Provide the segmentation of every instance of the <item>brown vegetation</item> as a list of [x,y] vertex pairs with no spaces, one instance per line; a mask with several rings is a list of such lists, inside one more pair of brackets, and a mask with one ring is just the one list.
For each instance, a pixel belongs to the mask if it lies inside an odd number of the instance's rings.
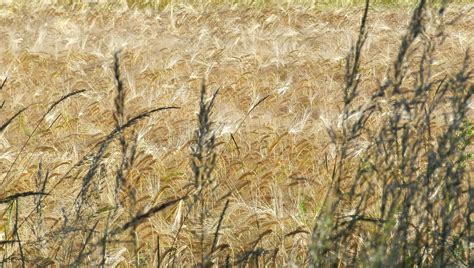
[[[189,5],[158,11],[101,6],[74,8],[62,6],[33,7],[8,5],[0,7],[0,77],[4,82],[0,94],[0,186],[0,255],[3,263],[30,265],[161,265],[165,266],[216,265],[295,265],[412,263],[469,265],[472,239],[468,234],[472,217],[472,160],[469,156],[472,133],[472,67],[469,63],[469,46],[474,37],[472,6],[452,6],[441,16],[437,9],[421,8],[423,31],[415,34],[410,9],[370,9],[366,26],[359,29],[363,8],[320,11],[295,7],[203,10]],[[404,37],[408,45],[405,57],[400,60]],[[448,255],[437,260],[437,253]],[[434,234],[444,236],[441,243]],[[407,108],[417,113],[406,115]]]

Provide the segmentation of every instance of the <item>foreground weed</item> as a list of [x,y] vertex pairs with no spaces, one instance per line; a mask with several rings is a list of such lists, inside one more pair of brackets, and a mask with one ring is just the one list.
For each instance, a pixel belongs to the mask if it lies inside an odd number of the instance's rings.
[[[464,63],[458,71],[441,79],[435,77],[432,71],[434,52],[445,36],[443,23],[430,22],[429,9],[425,1],[421,1],[414,11],[406,34],[402,39],[392,70],[386,81],[376,88],[369,102],[361,105],[356,102],[360,77],[359,65],[363,46],[367,34],[365,29],[369,5],[367,1],[359,33],[359,38],[347,59],[342,130],[328,129],[338,149],[338,160],[335,164],[332,182],[316,224],[313,235],[312,258],[315,266],[339,263],[374,266],[388,265],[445,267],[453,265],[468,266],[470,261],[467,247],[472,195],[468,159],[470,154],[467,149],[472,137],[468,116],[468,106],[474,91],[469,52],[465,55]],[[354,151],[362,137],[371,140],[360,156],[354,156]],[[366,123],[377,114],[383,124],[379,129],[369,129]],[[440,22],[446,7],[441,7],[436,13]],[[355,161],[358,168],[349,169],[348,164]],[[444,121],[444,125],[437,127],[435,122]]]

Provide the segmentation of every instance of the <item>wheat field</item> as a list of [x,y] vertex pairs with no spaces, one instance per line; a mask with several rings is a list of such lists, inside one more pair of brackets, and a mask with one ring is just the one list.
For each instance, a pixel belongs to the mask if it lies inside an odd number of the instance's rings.
[[[314,229],[321,214],[324,198],[331,186],[339,150],[328,129],[341,129],[343,122],[346,57],[357,40],[364,6],[354,5],[314,8],[299,4],[249,6],[180,4],[160,5],[160,9],[128,7],[125,2],[120,5],[99,4],[87,5],[7,3],[0,6],[0,79],[5,82],[0,92],[0,125],[22,111],[0,131],[0,255],[3,266],[184,266],[306,266],[310,263]],[[361,60],[358,104],[366,101],[391,70],[412,12],[412,7],[376,5],[369,10],[366,39]],[[432,62],[434,78],[441,78],[460,68],[474,37],[472,3],[450,5],[446,15],[447,21],[461,15],[454,24],[446,26],[446,38],[435,50],[436,61]],[[356,170],[358,158],[372,141],[364,134],[348,152],[346,170]],[[346,249],[363,248],[372,227],[355,232]],[[217,90],[206,131],[203,108]],[[459,263],[469,264],[473,237],[459,256]],[[113,131],[136,116],[160,107],[171,107],[142,116],[121,131]],[[381,116],[370,119],[366,125],[378,130],[384,122]],[[471,187],[472,160],[468,160],[465,187]],[[195,140],[207,132],[212,137],[199,149]],[[433,133],[445,123],[440,119],[433,123]],[[472,104],[469,100],[467,118],[472,118]],[[346,258],[337,258],[339,265],[345,267]],[[198,166],[210,174],[197,175]],[[207,93],[200,104],[204,84]],[[468,214],[464,221],[472,221],[472,214]],[[200,151],[210,153],[199,159]]]

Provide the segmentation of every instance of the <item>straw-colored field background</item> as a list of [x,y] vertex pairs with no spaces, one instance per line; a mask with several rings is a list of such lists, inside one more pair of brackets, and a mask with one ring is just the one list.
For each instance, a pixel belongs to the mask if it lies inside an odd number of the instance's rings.
[[[23,250],[33,263],[71,263],[90,231],[74,236],[58,232],[66,222],[74,221],[75,200],[81,188],[86,168],[73,166],[84,156],[98,148],[94,146],[115,128],[113,113],[116,87],[113,75],[113,54],[119,50],[120,68],[126,92],[125,111],[127,118],[159,106],[177,106],[181,109],[156,113],[127,130],[126,136],[137,141],[137,156],[127,176],[134,193],[133,209],[125,206],[116,211],[109,226],[120,226],[135,214],[184,193],[191,182],[190,149],[197,123],[200,84],[204,80],[209,93],[219,90],[212,115],[218,144],[217,165],[214,174],[219,186],[214,196],[216,200],[230,192],[228,209],[222,223],[219,239],[224,254],[238,254],[257,246],[266,249],[276,249],[277,266],[304,263],[318,206],[329,184],[335,152],[325,128],[337,125],[341,114],[345,56],[356,39],[362,10],[359,6],[312,8],[299,4],[247,6],[174,5],[151,9],[101,4],[79,6],[11,3],[0,5],[0,79],[8,79],[0,93],[0,101],[6,101],[0,112],[0,122],[4,122],[20,109],[28,107],[0,136],[0,198],[19,192],[38,191],[37,182],[39,176],[49,172],[41,222],[35,219],[34,197],[24,197],[18,202],[19,220],[19,235],[23,241]],[[409,8],[378,5],[370,10],[368,26],[369,34],[364,50],[362,87],[368,90],[382,79],[391,66],[411,12]],[[186,207],[185,202],[180,202],[148,219],[136,228],[134,238],[139,250],[133,250],[129,231],[107,246],[108,264],[132,265],[138,259],[143,263],[156,264],[158,243],[162,254],[171,247]],[[433,64],[440,74],[460,65],[464,54],[474,40],[474,12],[469,10],[473,4],[454,4],[447,13],[451,19],[462,12],[466,14],[448,30],[448,37],[437,53],[438,61]],[[115,206],[114,187],[116,170],[120,164],[121,146],[115,140],[106,155],[92,184],[90,202],[86,207],[91,225],[100,219],[106,219]],[[179,263],[194,265],[195,240],[191,226],[184,224],[178,245],[174,245],[180,256]],[[0,204],[0,240],[11,240],[15,209],[9,204]],[[35,127],[50,105],[67,93],[82,89],[86,91],[59,104]],[[211,239],[224,204],[223,200],[215,205],[215,212],[206,225]],[[0,256],[8,256],[19,250],[17,244],[1,244]],[[266,96],[265,100],[247,115],[250,108]],[[96,228],[101,233],[106,227],[103,220]]]

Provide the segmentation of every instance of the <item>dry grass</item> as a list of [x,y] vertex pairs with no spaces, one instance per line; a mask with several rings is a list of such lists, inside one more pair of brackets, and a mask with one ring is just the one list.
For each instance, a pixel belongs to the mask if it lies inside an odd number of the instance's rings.
[[[61,264],[116,265],[169,265],[188,266],[213,262],[217,265],[245,263],[249,259],[280,266],[307,264],[312,233],[326,193],[330,187],[339,148],[327,134],[328,128],[341,127],[343,116],[344,59],[357,38],[361,8],[351,8],[321,11],[290,6],[207,10],[184,5],[158,11],[106,7],[85,7],[6,5],[0,8],[0,78],[7,80],[0,92],[4,104],[0,114],[1,124],[26,107],[0,134],[0,201],[0,236],[0,255],[5,263],[33,265]],[[367,40],[363,49],[359,102],[364,102],[390,70],[411,13],[409,9],[378,9],[369,15]],[[459,69],[474,34],[472,5],[451,6],[447,18],[464,14],[456,24],[448,27],[446,40],[437,49],[432,72],[439,78]],[[206,109],[209,98],[203,99],[200,107],[201,85],[203,78],[208,92],[219,91],[210,114]],[[142,113],[164,106],[180,108],[154,112],[122,130],[127,121]],[[362,141],[349,157],[354,159],[370,140]],[[373,130],[380,127],[382,116],[367,123]],[[209,125],[200,150],[194,143]],[[349,160],[345,168],[356,170],[357,162]],[[50,106],[67,94],[84,89],[54,105]],[[117,68],[114,73],[114,54],[119,51]],[[200,117],[211,116],[208,121],[196,120],[200,108]],[[119,80],[123,83],[124,97],[120,97]],[[6,198],[19,193],[24,193],[25,197]],[[198,156],[207,149],[212,156]],[[468,161],[468,180],[473,161]]]

